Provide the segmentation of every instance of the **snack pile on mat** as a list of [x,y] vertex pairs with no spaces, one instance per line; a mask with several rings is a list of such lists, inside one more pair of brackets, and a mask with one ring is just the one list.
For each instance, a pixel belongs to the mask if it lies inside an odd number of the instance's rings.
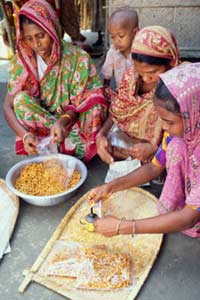
[[44,276],[57,276],[73,278],[76,280],[76,287],[86,289],[115,289],[127,287],[131,284],[131,263],[130,258],[127,254],[116,252],[114,253],[108,250],[105,246],[91,247],[83,246],[77,243],[69,242],[67,247],[66,241],[63,243],[64,247],[61,247],[62,241],[57,241],[57,243],[61,243],[53,252],[47,263],[42,269],[40,273]]

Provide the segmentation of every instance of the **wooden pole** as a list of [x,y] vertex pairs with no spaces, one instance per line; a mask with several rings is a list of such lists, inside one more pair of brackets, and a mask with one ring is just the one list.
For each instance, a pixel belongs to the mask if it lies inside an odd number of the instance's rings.
[[2,10],[4,19],[5,19],[6,29],[8,35],[8,39],[9,45],[12,51],[12,55],[13,54],[15,53],[15,49],[14,42],[12,37],[11,30],[8,17],[6,11],[5,7],[5,3],[4,0],[0,0],[0,6]]

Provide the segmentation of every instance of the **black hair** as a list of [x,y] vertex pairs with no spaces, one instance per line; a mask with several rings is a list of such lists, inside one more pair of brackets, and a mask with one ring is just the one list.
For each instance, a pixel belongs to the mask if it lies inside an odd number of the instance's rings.
[[134,53],[133,51],[132,55],[132,59],[135,60],[137,60],[139,62],[146,63],[152,65],[157,65],[170,66],[171,60],[169,59],[158,57],[154,57],[149,55]]
[[163,79],[160,79],[157,85],[156,90],[154,96],[154,102],[157,100],[159,100],[161,104],[162,107],[168,111],[172,113],[181,113],[179,104],[175,98],[171,93],[167,87],[162,80]]
[[21,14],[20,17],[20,28],[22,31],[23,24],[35,24],[35,22],[30,19],[26,16]]
[[9,6],[12,11],[14,10],[13,7],[13,5],[11,1],[8,1],[4,3],[5,6]]

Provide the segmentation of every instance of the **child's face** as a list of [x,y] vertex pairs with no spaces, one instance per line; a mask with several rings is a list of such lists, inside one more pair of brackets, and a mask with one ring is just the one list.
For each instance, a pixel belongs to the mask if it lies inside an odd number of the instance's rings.
[[183,119],[180,113],[173,113],[167,110],[158,104],[161,101],[157,100],[155,101],[154,101],[156,109],[159,115],[163,122],[163,129],[169,133],[171,135],[169,136],[174,136],[183,138],[184,132],[184,128]]
[[137,29],[130,29],[124,28],[120,25],[115,24],[117,23],[110,22],[109,27],[109,31],[112,41],[112,43],[116,49],[118,49],[122,54],[126,55],[130,53],[131,52],[131,48],[132,42],[135,36]]

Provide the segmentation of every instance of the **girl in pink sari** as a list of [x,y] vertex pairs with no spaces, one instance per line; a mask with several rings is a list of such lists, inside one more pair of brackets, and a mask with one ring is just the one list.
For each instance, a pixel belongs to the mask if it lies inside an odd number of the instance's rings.
[[167,132],[155,158],[149,163],[127,175],[117,179],[109,183],[92,190],[89,195],[89,200],[95,202],[101,199],[105,199],[114,192],[139,185],[158,176],[166,166],[167,170],[167,176],[161,196],[158,204],[158,208],[161,215],[152,218],[130,221],[132,220],[120,220],[113,216],[109,216],[97,220],[95,224],[96,231],[107,236],[112,236],[116,234],[145,233],[166,233],[180,231],[192,237],[200,237],[200,132],[200,63],[193,64],[185,63],[161,75],[161,80],[158,85],[155,94],[154,104],[157,111],[163,122],[163,129]]

